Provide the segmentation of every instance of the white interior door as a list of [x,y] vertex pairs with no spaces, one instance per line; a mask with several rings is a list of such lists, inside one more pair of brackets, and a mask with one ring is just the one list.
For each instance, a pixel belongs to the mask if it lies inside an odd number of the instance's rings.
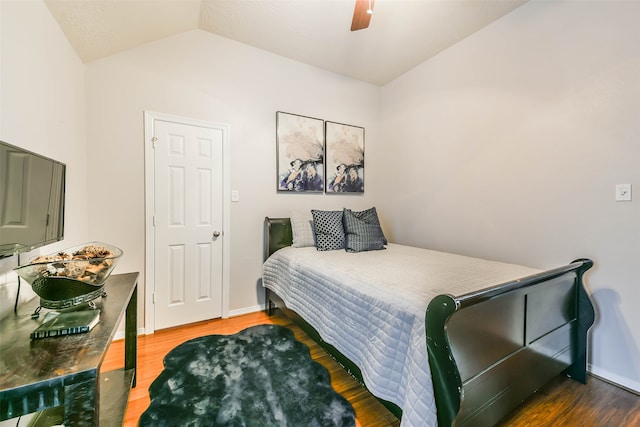
[[154,318],[155,330],[219,317],[222,313],[223,249],[223,130],[155,119],[154,124],[154,271]]

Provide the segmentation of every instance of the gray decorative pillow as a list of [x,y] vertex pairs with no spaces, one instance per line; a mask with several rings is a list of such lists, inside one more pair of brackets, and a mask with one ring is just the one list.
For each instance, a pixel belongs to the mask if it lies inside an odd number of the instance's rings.
[[301,211],[292,211],[290,214],[293,241],[291,246],[298,248],[315,246],[315,242],[312,221],[314,220],[310,211],[303,212]]
[[344,209],[343,218],[345,237],[345,250],[348,252],[358,252],[385,249],[386,240],[380,226],[375,209],[373,207],[373,213],[367,211],[359,212],[354,212],[348,209]]
[[344,249],[345,241],[345,236],[343,226],[343,211],[329,211],[311,210],[313,221],[313,225],[317,250],[322,251]]
[[388,243],[387,240],[382,231],[379,221],[376,208],[372,206],[372,208],[366,210],[360,211],[351,211],[355,217],[379,228],[379,231],[382,236],[383,241],[385,245]]

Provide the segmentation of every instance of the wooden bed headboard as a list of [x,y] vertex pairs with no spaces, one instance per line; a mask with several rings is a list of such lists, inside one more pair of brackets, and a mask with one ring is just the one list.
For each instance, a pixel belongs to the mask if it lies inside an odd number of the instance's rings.
[[265,217],[264,224],[264,241],[263,260],[265,260],[277,250],[287,246],[291,246],[292,242],[292,231],[290,218],[275,218]]

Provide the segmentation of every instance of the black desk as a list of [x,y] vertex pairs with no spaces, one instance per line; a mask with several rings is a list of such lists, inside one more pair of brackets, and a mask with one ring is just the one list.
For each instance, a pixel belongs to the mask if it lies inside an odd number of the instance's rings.
[[[39,303],[39,297],[18,307],[18,313],[9,315],[0,322],[0,420],[10,419],[25,414],[57,407],[63,408],[65,426],[89,426],[108,425],[121,426],[130,388],[135,385],[135,374],[137,354],[137,286],[138,272],[110,276],[105,285],[106,297],[95,299],[96,305],[101,311],[99,323],[88,333],[31,340],[29,335],[41,322],[46,309],[42,311],[39,319],[31,319],[31,315]],[[107,350],[125,313],[125,368],[101,374],[100,368]]]

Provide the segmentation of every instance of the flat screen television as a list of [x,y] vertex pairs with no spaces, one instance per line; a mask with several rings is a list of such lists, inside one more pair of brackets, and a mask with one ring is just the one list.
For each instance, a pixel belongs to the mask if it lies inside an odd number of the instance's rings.
[[0,142],[0,258],[7,257],[58,241],[64,238],[64,217],[66,165],[62,163],[1,141]]

